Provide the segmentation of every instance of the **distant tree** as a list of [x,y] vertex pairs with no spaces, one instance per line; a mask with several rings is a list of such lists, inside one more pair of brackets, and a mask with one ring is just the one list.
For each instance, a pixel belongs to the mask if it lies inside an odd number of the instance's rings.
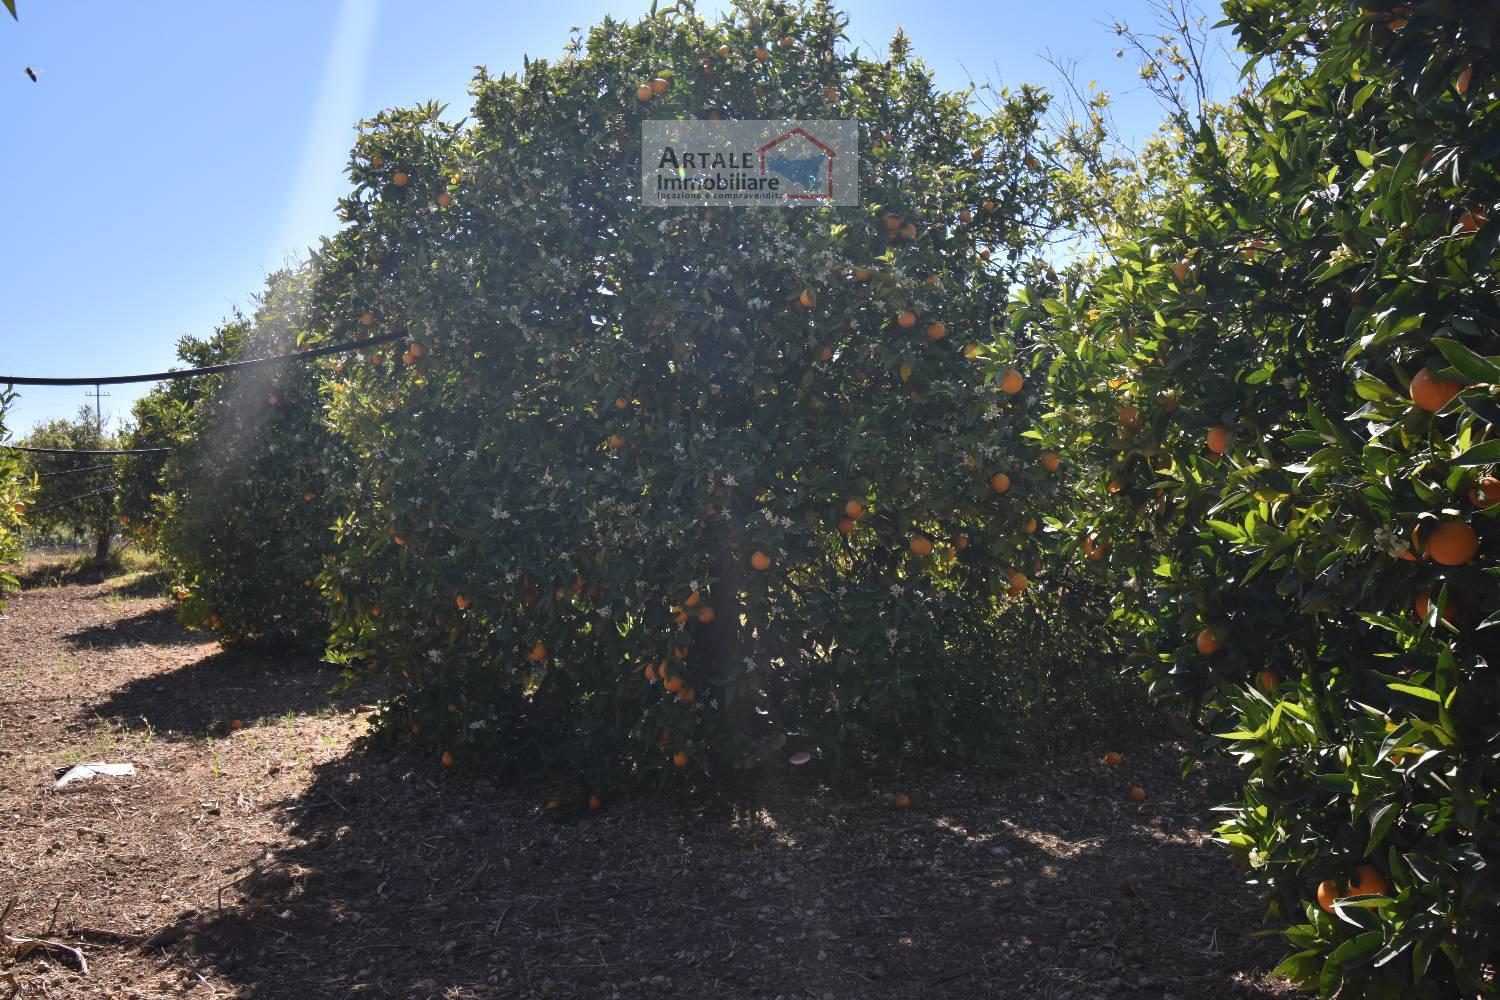
[[[38,478],[38,486],[27,521],[36,528],[65,532],[92,539],[95,547],[94,560],[100,563],[108,558],[115,521],[113,498],[115,460],[112,456],[52,454],[26,454],[24,461],[27,469]],[[21,443],[26,447],[98,451],[117,447],[116,439],[104,433],[92,407],[83,406],[74,420],[59,419],[37,425]]]

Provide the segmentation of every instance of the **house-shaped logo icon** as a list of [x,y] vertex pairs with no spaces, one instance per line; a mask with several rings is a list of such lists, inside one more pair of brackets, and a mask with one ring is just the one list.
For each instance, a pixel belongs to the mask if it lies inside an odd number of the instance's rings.
[[797,190],[790,190],[784,195],[788,199],[832,199],[835,150],[819,140],[799,126],[758,147],[760,171],[762,175],[773,173],[781,175]]

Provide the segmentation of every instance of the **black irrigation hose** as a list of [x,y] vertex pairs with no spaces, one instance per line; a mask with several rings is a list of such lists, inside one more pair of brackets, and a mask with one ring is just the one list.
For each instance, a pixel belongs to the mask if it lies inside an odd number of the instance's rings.
[[37,508],[27,508],[25,513],[28,517],[34,514],[48,511],[93,497],[116,492],[113,486],[83,494]]
[[0,448],[27,453],[42,454],[99,456],[104,455],[122,455],[160,453],[169,452],[173,449],[165,448],[125,449],[105,450],[81,450],[50,448],[41,448],[4,444]]
[[0,376],[0,385],[65,386],[93,386],[162,381],[233,371],[275,363],[313,358],[324,355],[357,350],[367,346],[405,338],[409,333],[404,329],[398,332],[330,345],[296,353],[197,368],[137,375],[96,378],[51,378]]

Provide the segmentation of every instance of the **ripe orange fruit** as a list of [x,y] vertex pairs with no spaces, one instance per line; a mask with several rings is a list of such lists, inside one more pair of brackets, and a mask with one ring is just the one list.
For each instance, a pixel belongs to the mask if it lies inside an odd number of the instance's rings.
[[1108,766],[1114,767],[1120,765],[1122,761],[1122,756],[1117,752],[1111,751],[1104,754],[1103,762]]
[[1023,532],[1027,534],[1035,534],[1039,526],[1036,518],[1034,516],[1028,518],[1023,525]]
[[667,79],[660,77],[656,77],[651,80],[649,86],[655,95],[665,95],[671,86]]
[[1169,391],[1163,391],[1157,395],[1156,399],[1159,406],[1166,412],[1173,412],[1176,408],[1177,404],[1177,400],[1175,392]]
[[1319,883],[1316,893],[1316,899],[1321,909],[1330,914],[1334,913],[1334,902],[1339,896],[1339,890],[1337,884],[1332,880],[1324,880]]
[[678,751],[672,756],[672,761],[675,766],[679,768],[684,768],[688,762],[688,757],[684,751]]
[[711,607],[704,607],[698,613],[698,619],[700,623],[708,624],[715,620],[716,614],[715,609]]
[[1009,490],[1011,486],[1011,481],[1009,476],[1003,472],[997,472],[992,477],[990,481],[993,490],[997,493],[1003,494]]
[[548,651],[544,643],[537,641],[528,654],[528,660],[535,663],[544,661],[547,657]]
[[608,441],[609,446],[614,450],[618,450],[623,448],[626,442],[624,436],[618,433],[611,435]]
[[1224,454],[1229,448],[1231,436],[1231,432],[1229,428],[1221,426],[1214,426],[1207,433],[1207,445],[1210,451],[1216,454]]
[[471,605],[471,599],[460,593],[455,597],[455,603],[459,610],[465,610]]
[[1120,424],[1128,430],[1134,431],[1141,426],[1141,420],[1139,410],[1134,404],[1128,404],[1120,409],[1118,417]]
[[847,535],[854,533],[857,529],[857,525],[855,521],[847,517],[842,519],[838,522],[837,529],[840,533]]
[[833,354],[832,347],[824,346],[819,349],[819,357],[820,361],[825,362],[831,361]]
[[1124,487],[1124,482],[1118,477],[1113,477],[1107,485],[1108,492],[1112,494],[1118,494]]
[[1356,867],[1355,879],[1347,886],[1347,897],[1354,897],[1374,895],[1388,895],[1390,884],[1383,874],[1373,866],[1368,864],[1361,864]]
[[242,720],[238,719],[233,719],[230,724],[230,728],[235,731],[242,729],[244,724]]
[[1281,677],[1276,671],[1267,669],[1260,671],[1257,675],[1257,681],[1262,690],[1268,694],[1272,692],[1281,681]]
[[732,51],[729,45],[726,44],[719,46],[718,53],[721,58],[729,58],[732,53]]
[[1212,655],[1224,648],[1211,627],[1202,628],[1196,638],[1196,648],[1202,655]]
[[405,172],[397,171],[392,178],[392,182],[394,186],[403,188],[407,185],[409,180],[408,176]]
[[690,608],[696,607],[701,601],[701,593],[698,591],[692,591],[684,602],[684,606]]
[[968,534],[960,533],[955,540],[955,548],[960,551],[964,550],[968,547],[970,540]]
[[935,341],[943,339],[946,335],[946,327],[943,322],[935,321],[927,325],[926,332],[929,339]]
[[783,36],[779,41],[780,46],[785,49],[789,49],[795,44],[794,39],[790,36]]
[[1410,397],[1416,406],[1428,412],[1439,412],[1464,388],[1458,382],[1434,378],[1424,366],[1411,380],[1409,390]]
[[412,735],[415,736],[420,736],[422,731],[422,726],[417,723],[413,723],[409,728]]
[[1174,263],[1172,269],[1174,276],[1179,284],[1185,286],[1187,282],[1189,264],[1188,260],[1184,258]]
[[[1431,599],[1429,591],[1423,591],[1417,595],[1414,601],[1414,610],[1419,620],[1425,623],[1428,619],[1431,605]],[[1457,612],[1452,603],[1445,606],[1441,614],[1442,619],[1451,624],[1456,624],[1457,618]]]
[[905,809],[909,807],[910,803],[909,797],[906,793],[902,792],[895,795],[893,801],[893,805],[898,809]]
[[919,534],[913,537],[909,543],[909,548],[912,553],[920,557],[925,557],[931,554],[933,550],[933,544],[931,540],[924,535]]
[[370,166],[375,169],[379,169],[383,167],[385,162],[382,156],[376,155],[370,159]]
[[1042,463],[1046,471],[1050,473],[1055,472],[1060,468],[1061,460],[1059,456],[1052,452],[1046,452],[1042,459]]
[[1016,596],[1027,589],[1029,585],[1029,579],[1022,573],[1012,569],[1008,574],[1009,588],[1010,596]]
[[846,516],[850,519],[856,521],[860,520],[865,516],[866,510],[864,503],[856,499],[852,499],[846,502],[844,509]]
[[445,191],[440,194],[437,199],[437,203],[440,208],[446,208],[450,206],[453,200],[451,194]]
[[1468,499],[1475,508],[1481,510],[1486,510],[1494,506],[1500,499],[1500,479],[1488,475],[1468,490]]
[[441,755],[440,760],[443,767],[450,768],[454,766],[456,759],[450,751],[444,751]]
[[756,550],[751,557],[751,565],[754,569],[762,571],[768,570],[771,564],[771,557],[762,550]]
[[994,202],[990,200],[986,200],[981,204],[981,208],[984,213],[989,214],[994,212],[996,207]]
[[549,800],[544,804],[544,809],[548,811],[554,811],[560,809],[561,803],[557,800]]
[[816,296],[811,290],[805,289],[800,294],[798,300],[802,308],[810,310],[816,305]]
[[1481,206],[1476,206],[1465,210],[1461,213],[1458,221],[1459,229],[1462,234],[1471,234],[1476,232],[1487,223],[1487,210]]
[[643,83],[637,87],[636,95],[639,101],[643,103],[650,102],[655,94],[649,84]]
[[970,343],[965,345],[962,350],[963,355],[966,360],[975,360],[979,355],[979,348],[977,344]]
[[1146,791],[1140,786],[1134,786],[1129,789],[1128,796],[1131,801],[1140,802],[1146,800]]
[[643,675],[649,683],[654,683],[657,679],[657,672],[654,664],[647,664],[643,671]]
[[1461,97],[1466,95],[1472,82],[1474,70],[1473,66],[1469,64],[1459,75],[1455,83],[1455,90]]
[[588,800],[588,807],[591,812],[597,812],[601,810],[603,806],[602,799],[597,795],[591,795]]
[[754,52],[755,58],[759,61],[763,62],[769,60],[771,56],[770,50],[764,46],[757,46]]
[[1089,536],[1085,538],[1084,547],[1084,552],[1086,557],[1092,560],[1097,560],[1102,559],[1103,555],[1108,551],[1109,546],[1107,542],[1096,542],[1095,536]]
[[917,319],[916,314],[909,310],[902,310],[898,315],[897,320],[898,326],[904,329],[909,329],[915,326]]
[[1451,566],[1464,565],[1474,558],[1478,548],[1478,538],[1473,528],[1464,521],[1446,521],[1441,523],[1430,532],[1427,539],[1427,555],[1440,564]]
[[373,313],[366,311],[360,318],[361,325],[369,327],[375,324],[376,319]]
[[1013,369],[1009,369],[1003,374],[1001,385],[1002,390],[1008,394],[1013,395],[1020,392],[1024,385],[1024,379],[1019,371]]

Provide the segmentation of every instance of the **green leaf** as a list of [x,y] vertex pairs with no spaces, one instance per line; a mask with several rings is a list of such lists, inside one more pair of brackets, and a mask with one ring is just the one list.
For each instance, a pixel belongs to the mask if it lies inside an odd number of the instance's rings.
[[1396,682],[1392,682],[1387,685],[1391,690],[1434,702],[1441,702],[1441,696],[1435,691],[1414,685]]
[[15,0],[0,0],[4,5],[14,19],[18,20],[18,16],[15,3]]
[[1462,453],[1453,460],[1453,464],[1461,466],[1471,466],[1486,465],[1500,461],[1500,439],[1494,439],[1477,445]]
[[1434,338],[1433,343],[1460,374],[1469,382],[1488,383],[1500,382],[1500,365],[1475,353],[1458,341],[1447,338]]

